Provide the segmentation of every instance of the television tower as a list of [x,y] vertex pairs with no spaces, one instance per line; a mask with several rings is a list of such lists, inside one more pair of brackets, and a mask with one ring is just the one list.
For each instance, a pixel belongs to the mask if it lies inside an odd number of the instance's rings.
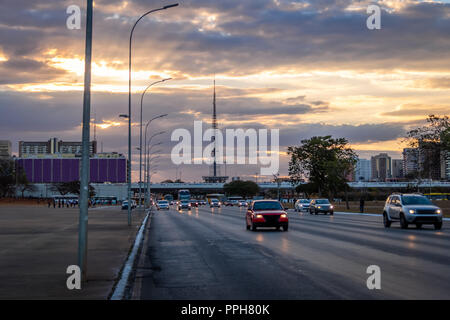
[[216,96],[215,83],[215,79],[214,77],[214,82],[213,101],[213,111],[212,122],[213,134],[214,148],[212,152],[212,155],[214,159],[213,166],[213,175],[215,179],[217,176],[217,171],[216,152],[216,135],[218,126],[217,125],[216,103]]
[[221,176],[220,173],[219,167],[217,163],[217,155],[216,151],[217,147],[216,143],[216,137],[218,128],[216,104],[216,85],[214,77],[213,88],[213,103],[212,126],[213,132],[212,141],[214,142],[213,149],[211,155],[213,158],[213,163],[210,169],[209,176],[203,176],[204,181],[207,183],[223,183],[228,180],[228,176]]

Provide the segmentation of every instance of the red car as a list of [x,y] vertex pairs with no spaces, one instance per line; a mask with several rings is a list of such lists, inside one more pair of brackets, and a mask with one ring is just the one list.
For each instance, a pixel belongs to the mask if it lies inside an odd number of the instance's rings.
[[259,227],[274,227],[278,230],[282,227],[284,231],[288,231],[288,227],[289,221],[288,216],[285,210],[279,201],[273,200],[255,200],[249,205],[246,216],[246,226],[247,230],[255,231]]

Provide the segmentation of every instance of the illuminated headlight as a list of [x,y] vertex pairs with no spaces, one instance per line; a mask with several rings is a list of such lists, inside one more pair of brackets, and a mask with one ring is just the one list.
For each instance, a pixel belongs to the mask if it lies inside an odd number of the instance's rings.
[[330,207],[330,209],[333,209],[334,208],[332,204]]
[[256,218],[259,219],[263,218],[263,215],[259,214],[258,215],[257,213]]
[[321,206],[318,206],[318,209],[321,209]]
[[281,216],[279,217],[283,218],[287,218],[287,214],[281,214]]
[[415,214],[416,212],[416,211],[412,209],[410,210],[409,211],[410,214]]
[[443,212],[439,209],[437,209],[436,212],[436,214],[440,214]]

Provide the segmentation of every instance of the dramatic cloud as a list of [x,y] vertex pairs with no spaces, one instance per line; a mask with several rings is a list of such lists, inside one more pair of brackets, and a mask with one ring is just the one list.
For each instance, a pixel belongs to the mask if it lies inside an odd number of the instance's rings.
[[[162,151],[164,159],[157,177],[164,180],[166,174],[174,177],[176,168],[169,160],[171,146],[170,133],[177,128],[192,129],[193,120],[202,120],[209,126],[212,108],[212,82],[216,76],[217,106],[220,128],[280,128],[282,147],[297,144],[303,139],[316,135],[330,135],[347,138],[363,157],[386,149],[398,156],[402,146],[398,142],[407,129],[422,122],[429,113],[447,114],[450,83],[450,34],[450,4],[446,1],[384,0],[376,2],[382,7],[382,30],[366,29],[367,7],[373,0],[183,0],[179,7],[147,16],[137,26],[133,39],[132,65],[133,145],[137,147],[139,131],[138,105],[141,92],[150,82],[170,76],[172,80],[154,87],[146,94],[144,101],[144,122],[157,114],[168,113],[167,117],[152,123],[150,131],[165,130]],[[68,140],[80,139],[83,91],[85,24],[85,0],[47,0],[43,1],[3,0],[0,16],[0,139],[11,139],[16,153],[18,140],[46,140],[53,136]],[[170,3],[162,0],[96,0],[94,12],[92,87],[92,118],[96,118],[96,136],[105,151],[127,152],[127,125],[118,115],[127,112],[128,72],[128,44],[131,27],[139,16],[149,10]],[[66,29],[66,7],[77,4],[82,10],[82,30]],[[208,171],[205,166],[184,169],[184,179],[198,180]],[[248,175],[258,168],[230,167],[229,175]],[[281,174],[286,174],[287,159],[282,157]],[[135,178],[137,157],[135,152],[132,159]]]

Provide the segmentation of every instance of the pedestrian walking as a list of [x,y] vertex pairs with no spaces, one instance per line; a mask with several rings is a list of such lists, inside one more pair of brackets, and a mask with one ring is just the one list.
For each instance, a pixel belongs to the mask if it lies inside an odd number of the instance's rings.
[[363,197],[361,197],[360,200],[360,213],[364,213],[364,209],[365,201]]

